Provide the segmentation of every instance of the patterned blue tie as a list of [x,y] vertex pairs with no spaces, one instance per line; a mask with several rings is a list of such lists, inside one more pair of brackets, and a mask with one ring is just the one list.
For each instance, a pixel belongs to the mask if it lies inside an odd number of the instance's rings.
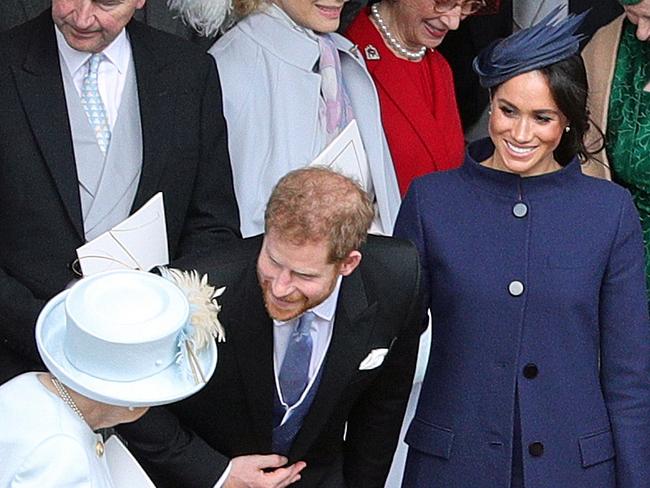
[[105,59],[104,55],[100,53],[95,53],[88,60],[88,70],[83,80],[81,92],[81,102],[89,122],[95,133],[96,139],[101,151],[105,155],[109,147],[111,136],[106,110],[100,95],[98,85],[98,69],[101,61]]
[[311,312],[306,312],[301,316],[297,326],[291,335],[280,371],[279,378],[279,383],[284,401],[288,406],[292,406],[299,400],[309,381],[309,368],[313,346],[310,332],[311,324],[316,316]]

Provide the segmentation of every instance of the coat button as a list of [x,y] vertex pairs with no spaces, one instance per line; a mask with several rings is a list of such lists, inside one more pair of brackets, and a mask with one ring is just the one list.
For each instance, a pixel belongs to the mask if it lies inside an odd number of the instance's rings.
[[513,215],[518,218],[522,218],[526,216],[528,212],[528,208],[526,204],[522,202],[518,202],[513,206],[512,211]]
[[508,285],[508,290],[510,294],[514,297],[517,297],[523,294],[524,290],[524,285],[521,281],[515,280]]
[[529,379],[533,379],[537,377],[539,371],[537,366],[533,363],[529,363],[524,366],[523,370],[523,374],[525,378]]
[[530,444],[529,443],[528,450],[530,455],[534,457],[540,457],[543,455],[544,451],[544,447],[543,443],[539,442],[534,442]]

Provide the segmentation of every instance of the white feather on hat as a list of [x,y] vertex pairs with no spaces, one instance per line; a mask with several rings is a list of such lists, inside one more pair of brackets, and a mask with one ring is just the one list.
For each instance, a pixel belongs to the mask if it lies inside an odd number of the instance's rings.
[[219,31],[221,27],[227,25],[233,16],[233,11],[232,0],[167,0],[168,7],[179,15],[183,22],[193,28],[199,35],[208,37],[216,35]]

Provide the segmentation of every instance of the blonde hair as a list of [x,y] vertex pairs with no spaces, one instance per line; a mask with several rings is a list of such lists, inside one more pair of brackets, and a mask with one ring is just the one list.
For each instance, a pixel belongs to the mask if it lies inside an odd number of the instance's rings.
[[232,4],[234,12],[237,18],[242,18],[248,15],[261,9],[264,3],[266,3],[265,0],[232,0]]
[[276,185],[268,202],[265,214],[265,231],[274,233],[295,245],[317,242],[327,241],[329,245],[329,262],[334,263],[339,262],[348,256],[350,252],[359,249],[365,240],[374,216],[373,204],[365,191],[356,183],[350,179],[329,169],[320,167],[310,167],[293,171],[284,176]]

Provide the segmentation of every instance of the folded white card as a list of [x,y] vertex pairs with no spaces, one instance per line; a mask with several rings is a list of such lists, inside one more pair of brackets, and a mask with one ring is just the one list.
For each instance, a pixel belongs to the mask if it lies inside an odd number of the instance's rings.
[[142,468],[117,436],[111,436],[105,443],[105,453],[107,465],[115,488],[155,488],[155,486]]
[[325,166],[339,173],[349,177],[357,181],[363,189],[368,189],[370,177],[369,172],[369,167],[366,154],[356,120],[352,120],[323,150],[310,164],[312,166]]
[[163,194],[159,192],[155,195],[136,212],[110,230],[78,248],[77,253],[81,269],[84,276],[89,276],[100,272],[118,269],[138,269],[147,271],[156,266],[169,264],[167,237],[163,198]]
[[361,362],[359,366],[359,370],[369,370],[374,369],[378,367],[383,363],[384,359],[387,354],[389,350],[388,348],[378,348],[372,350],[365,359]]

